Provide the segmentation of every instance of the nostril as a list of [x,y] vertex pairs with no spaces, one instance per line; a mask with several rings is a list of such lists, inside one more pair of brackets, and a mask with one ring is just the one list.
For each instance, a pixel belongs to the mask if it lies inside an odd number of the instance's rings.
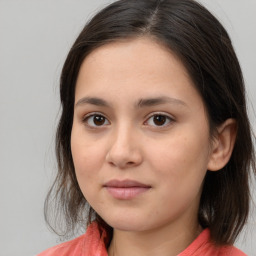
[[113,147],[107,152],[106,157],[106,161],[112,166],[118,167],[122,169],[126,168],[130,168],[136,166],[140,164],[142,160],[142,157],[140,151],[136,149],[132,149],[129,147],[122,148],[118,147]]

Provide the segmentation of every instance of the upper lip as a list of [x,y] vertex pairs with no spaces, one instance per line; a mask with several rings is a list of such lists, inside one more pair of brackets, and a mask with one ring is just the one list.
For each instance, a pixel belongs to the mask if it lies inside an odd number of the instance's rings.
[[118,180],[114,179],[116,180],[111,180],[104,184],[104,187],[110,187],[123,188],[138,187],[149,188],[152,186],[145,184],[141,183],[137,181],[131,180],[125,179],[127,180]]

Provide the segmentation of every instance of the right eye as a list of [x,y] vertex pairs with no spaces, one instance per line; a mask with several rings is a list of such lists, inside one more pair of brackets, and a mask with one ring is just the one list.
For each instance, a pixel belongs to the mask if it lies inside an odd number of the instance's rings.
[[90,114],[86,116],[85,117],[83,120],[86,124],[87,125],[94,128],[97,127],[106,126],[104,125],[109,125],[110,123],[107,119],[107,118],[100,114]]

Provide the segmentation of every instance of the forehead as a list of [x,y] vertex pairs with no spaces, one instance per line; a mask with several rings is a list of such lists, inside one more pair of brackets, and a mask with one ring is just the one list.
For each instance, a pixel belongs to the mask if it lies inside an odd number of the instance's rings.
[[138,38],[136,39],[124,40],[110,43],[102,46],[96,49],[87,56],[81,65],[77,80],[75,96],[77,101],[82,97],[101,96],[116,99],[116,97],[126,99],[129,97],[135,99],[136,97],[141,98],[146,98],[167,96],[183,100],[180,98],[195,98],[200,101],[201,99],[186,69],[181,61],[177,56],[164,46],[149,38]]
[[[177,73],[181,74],[184,79],[190,80],[187,70],[177,56],[164,46],[150,38],[140,38],[118,41],[109,43],[98,48],[93,51],[86,57],[81,66],[79,71],[78,80],[82,78],[85,79],[105,79],[110,76],[112,80],[119,78],[123,75],[126,79],[130,74],[130,78],[137,78],[151,80],[159,79],[160,74],[163,80],[168,73],[173,75]],[[95,77],[95,72],[98,75]],[[125,83],[124,78],[122,82]]]
[[82,64],[81,68],[84,66],[100,65],[102,71],[106,70],[107,68],[111,69],[115,64],[120,64],[114,68],[122,71],[122,67],[125,72],[129,71],[132,67],[139,68],[137,71],[147,71],[151,69],[153,71],[163,70],[164,66],[170,71],[171,71],[170,67],[174,68],[175,67],[183,71],[184,75],[188,75],[187,71],[183,64],[174,52],[173,52],[161,43],[149,37],[139,37],[141,38],[124,39],[106,44],[102,46],[97,48],[93,51],[87,56]]

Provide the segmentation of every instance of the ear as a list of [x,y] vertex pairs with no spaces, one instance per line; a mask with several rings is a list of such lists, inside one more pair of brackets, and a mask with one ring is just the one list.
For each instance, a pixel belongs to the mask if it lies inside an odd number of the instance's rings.
[[228,119],[217,128],[217,133],[214,139],[213,140],[212,147],[210,152],[210,156],[208,164],[208,170],[211,171],[217,171],[223,168],[228,162],[231,156],[234,146],[236,138],[237,130],[237,124],[235,120],[230,118],[231,119]]

